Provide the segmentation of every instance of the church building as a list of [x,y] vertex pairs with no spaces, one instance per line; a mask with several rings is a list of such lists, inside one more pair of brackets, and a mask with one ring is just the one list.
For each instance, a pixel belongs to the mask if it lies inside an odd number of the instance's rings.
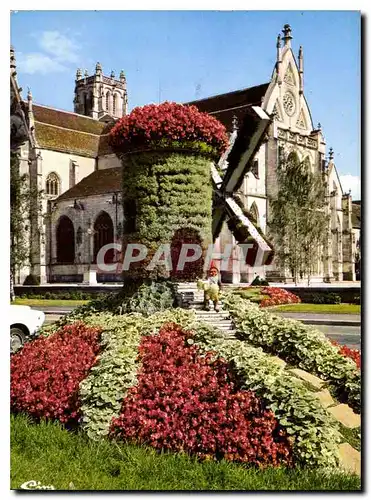
[[[21,173],[27,173],[32,185],[42,192],[40,213],[30,224],[29,231],[31,254],[31,263],[15,275],[15,283],[22,284],[28,275],[37,276],[41,283],[74,282],[96,283],[122,280],[119,273],[101,273],[96,266],[96,258],[100,248],[108,243],[118,242],[128,229],[130,208],[121,197],[122,171],[121,163],[108,145],[109,132],[116,120],[128,113],[128,99],[125,74],[121,71],[117,80],[113,71],[109,76],[104,76],[101,65],[97,63],[94,74],[90,76],[78,69],[75,82],[74,112],[64,111],[35,103],[30,90],[22,104],[29,132],[28,138],[19,148]],[[326,151],[326,145],[321,125],[314,126],[304,89],[304,54],[301,46],[296,57],[291,46],[292,34],[290,26],[285,25],[276,42],[276,62],[269,80],[256,86],[189,102],[223,122],[232,137],[251,106],[260,106],[270,118],[271,122],[237,194],[254,218],[254,222],[265,234],[269,215],[269,200],[277,190],[277,165],[280,158],[294,155],[312,170],[322,173],[326,187],[327,207],[330,219],[326,249],[318,252],[317,267],[313,280],[330,282],[356,279],[355,263],[360,236],[360,202],[354,204],[350,193],[344,193],[335,167],[333,150]],[[222,281],[231,283],[250,282],[255,278],[254,269],[241,269],[237,260],[231,270],[222,273]],[[225,221],[217,243],[222,251],[227,244],[238,245]],[[265,274],[269,281],[290,281],[290,275],[267,267]],[[18,89],[14,49],[11,49],[11,83]],[[120,259],[119,255],[112,254],[111,260]]]

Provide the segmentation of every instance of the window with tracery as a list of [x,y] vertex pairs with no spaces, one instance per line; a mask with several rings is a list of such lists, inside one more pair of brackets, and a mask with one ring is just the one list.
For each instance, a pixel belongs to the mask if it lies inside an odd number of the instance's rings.
[[115,93],[113,96],[113,110],[112,112],[114,116],[116,112],[117,99],[117,95]]
[[106,94],[106,111],[109,111],[109,102],[110,94],[108,91]]
[[58,195],[60,190],[60,180],[58,175],[54,172],[52,172],[47,176],[46,183],[46,194],[49,195]]

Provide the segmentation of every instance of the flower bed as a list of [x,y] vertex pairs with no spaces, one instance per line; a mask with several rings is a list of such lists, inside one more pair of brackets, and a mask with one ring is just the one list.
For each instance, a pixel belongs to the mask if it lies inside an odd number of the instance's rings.
[[227,363],[211,352],[201,357],[196,346],[186,344],[191,340],[192,334],[185,332],[179,326],[170,323],[162,327],[158,335],[144,338],[139,349],[142,365],[138,378],[138,385],[130,390],[123,402],[120,416],[112,422],[111,437],[150,445],[161,450],[185,451],[202,458],[217,458],[260,465],[290,463],[291,447],[286,434],[280,427],[272,412],[266,409],[252,391],[239,390],[239,382]]
[[[87,329],[93,328],[104,331],[100,337],[100,346],[95,365],[85,374],[85,378],[80,382],[79,422],[90,437],[96,439],[106,436],[113,420],[119,416],[121,406],[131,389],[138,384],[138,372],[141,368],[142,360],[137,357],[140,342],[156,338],[163,324],[171,322],[180,325],[183,330],[193,332],[189,342],[197,346],[199,355],[204,356],[211,351],[215,353],[214,358],[223,358],[238,381],[238,390],[252,391],[261,401],[263,405],[273,413],[279,424],[290,437],[293,464],[297,465],[320,466],[336,466],[338,459],[337,443],[339,436],[337,423],[302,382],[288,372],[261,349],[239,340],[226,340],[220,331],[198,321],[194,312],[181,309],[171,309],[145,317],[141,314],[115,315],[105,312],[92,314],[89,310],[83,320]],[[74,321],[73,315],[65,315],[64,320],[68,329],[76,327],[69,323]],[[55,326],[51,325],[47,334],[51,340],[55,335]],[[67,357],[63,362],[66,366],[70,363]],[[48,377],[45,377],[44,386],[48,386]],[[22,411],[28,412],[26,403]],[[54,375],[49,371],[49,377]]]
[[255,303],[258,303],[262,308],[271,306],[287,304],[300,303],[301,301],[300,297],[284,289],[273,287],[250,286],[246,288],[237,289],[235,293],[243,298],[250,300]]
[[79,384],[86,376],[96,361],[96,356],[100,350],[99,339],[101,329],[87,326],[81,323],[66,326],[47,338],[41,337],[25,345],[23,350],[11,357],[11,409],[15,412],[25,412],[35,418],[57,419],[62,423],[74,424],[78,423],[80,415]]
[[196,106],[189,106],[167,101],[158,105],[152,104],[134,108],[130,114],[120,119],[110,131],[110,143],[115,152],[119,154],[124,152],[147,148],[152,149],[156,148],[189,149],[202,153],[215,154],[219,156],[225,151],[228,145],[228,140],[225,127],[218,120],[206,113],[200,112]]
[[338,348],[338,350],[339,354],[345,357],[352,359],[356,364],[359,369],[361,368],[361,354],[359,350],[349,348],[348,346],[339,344],[339,343],[333,340],[331,342],[334,346]]
[[339,354],[338,349],[332,345],[323,333],[298,321],[281,317],[260,309],[257,305],[229,292],[224,298],[224,303],[231,315],[236,325],[239,336],[256,346],[260,346],[268,353],[276,354],[289,363],[315,374],[330,383],[336,392],[338,399],[349,404],[355,411],[360,412],[360,374],[354,361]]
[[301,303],[301,298],[292,293],[284,289],[273,287],[264,287],[261,291],[262,295],[267,295],[270,297],[262,299],[260,303],[260,307],[266,307],[285,304]]

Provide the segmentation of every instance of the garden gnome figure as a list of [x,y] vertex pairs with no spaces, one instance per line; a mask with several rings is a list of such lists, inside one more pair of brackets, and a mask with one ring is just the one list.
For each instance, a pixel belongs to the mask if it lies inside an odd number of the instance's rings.
[[208,285],[207,289],[204,290],[204,309],[209,311],[209,301],[212,300],[216,312],[219,312],[219,295],[221,288],[221,282],[219,272],[217,268],[212,261],[208,275],[207,281]]

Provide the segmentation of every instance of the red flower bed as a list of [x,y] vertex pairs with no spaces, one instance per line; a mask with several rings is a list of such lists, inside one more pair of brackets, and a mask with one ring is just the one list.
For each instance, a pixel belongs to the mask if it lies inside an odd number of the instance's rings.
[[137,386],[132,388],[124,400],[119,417],[111,422],[110,436],[125,440],[148,444],[158,449],[189,452],[201,458],[220,458],[241,462],[247,462],[263,466],[268,464],[291,463],[291,447],[286,435],[279,425],[272,412],[264,408],[261,402],[252,392],[239,389],[238,379],[228,364],[221,359],[215,359],[215,354],[209,353],[205,356],[200,355],[196,346],[188,345],[192,337],[175,324],[169,324],[163,326],[158,336],[144,337],[139,350],[142,363]]
[[110,131],[110,144],[116,152],[125,152],[143,147],[161,146],[171,146],[171,142],[190,143],[201,142],[211,147],[219,155],[225,151],[228,145],[228,139],[225,127],[218,120],[206,113],[201,112],[194,106],[188,106],[171,102],[165,102],[158,105],[152,104],[141,107],[137,107],[128,115],[120,119]]
[[334,346],[338,347],[339,352],[342,356],[351,358],[356,364],[359,369],[361,368],[361,354],[359,350],[349,348],[348,346],[339,344],[339,343],[333,340],[331,340],[331,342]]
[[25,412],[36,418],[57,419],[62,423],[77,424],[79,417],[79,405],[78,392],[80,382],[84,379],[95,362],[99,349],[99,341],[100,329],[88,327],[81,323],[76,323],[64,327],[54,334],[47,338],[43,337],[25,345],[23,349],[11,358],[11,410],[17,412]]
[[280,288],[272,287],[266,287],[261,290],[261,293],[265,295],[269,295],[269,298],[262,299],[260,303],[260,307],[266,307],[284,304],[301,303],[301,298],[292,293]]

